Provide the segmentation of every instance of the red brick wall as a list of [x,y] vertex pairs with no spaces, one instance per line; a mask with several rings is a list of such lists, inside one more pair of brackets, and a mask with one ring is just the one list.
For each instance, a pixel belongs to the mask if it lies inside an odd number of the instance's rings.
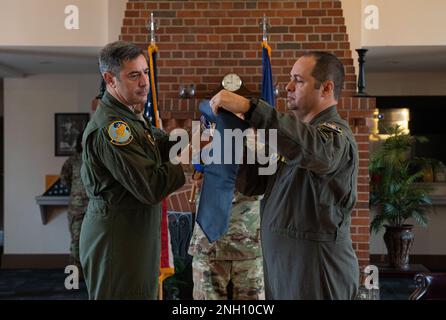
[[[277,103],[280,110],[284,110],[286,93],[283,88],[289,79],[289,72],[296,59],[306,50],[323,50],[330,51],[337,55],[345,65],[346,79],[343,97],[338,107],[342,116],[349,120],[359,145],[360,161],[358,188],[358,202],[352,217],[352,235],[356,251],[362,265],[367,264],[369,259],[368,158],[368,128],[365,120],[371,117],[375,102],[373,98],[362,98],[354,97],[356,83],[352,55],[340,1],[322,1],[318,0],[298,1],[136,1],[130,0],[127,4],[121,39],[137,43],[145,48],[149,42],[149,33],[146,27],[148,17],[152,11],[160,25],[157,31],[159,98],[161,115],[166,122],[168,128],[190,126],[190,120],[198,118],[197,110],[199,101],[217,89],[223,75],[229,72],[236,72],[240,74],[248,89],[254,92],[260,92],[261,76],[261,30],[259,26],[260,19],[266,14],[271,25],[268,41],[272,49],[272,67],[274,81],[280,84],[281,93]],[[197,92],[195,99],[178,99],[178,86],[190,83],[195,83]],[[175,208],[181,208],[187,205],[175,205],[182,195],[170,203]]]

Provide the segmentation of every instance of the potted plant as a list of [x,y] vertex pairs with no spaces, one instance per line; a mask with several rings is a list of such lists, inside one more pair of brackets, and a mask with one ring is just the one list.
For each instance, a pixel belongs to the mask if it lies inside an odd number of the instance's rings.
[[432,203],[428,195],[428,186],[416,182],[423,178],[423,171],[418,165],[423,159],[411,157],[411,148],[416,141],[424,142],[428,140],[423,137],[416,137],[406,133],[398,126],[388,128],[389,136],[372,156],[369,166],[369,170],[371,178],[370,189],[370,203],[375,209],[375,215],[371,223],[371,230],[377,232],[384,226],[386,230],[384,235],[384,239],[388,252],[389,261],[391,266],[403,270],[409,268],[409,252],[415,239],[412,232],[413,225],[406,223],[407,219],[411,218],[420,225],[426,226],[428,221],[426,214]]

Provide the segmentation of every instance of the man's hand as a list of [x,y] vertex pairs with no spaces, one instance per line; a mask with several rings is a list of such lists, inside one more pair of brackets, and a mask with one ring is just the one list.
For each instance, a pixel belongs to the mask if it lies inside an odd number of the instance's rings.
[[210,105],[214,114],[217,114],[219,108],[223,108],[235,114],[242,119],[244,119],[244,115],[249,109],[250,105],[249,100],[241,96],[226,90],[222,90],[210,99]]

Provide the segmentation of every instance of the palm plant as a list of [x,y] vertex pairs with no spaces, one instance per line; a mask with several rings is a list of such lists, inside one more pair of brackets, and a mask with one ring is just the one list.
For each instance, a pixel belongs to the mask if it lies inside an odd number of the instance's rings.
[[426,212],[430,207],[432,203],[428,195],[429,188],[422,184],[415,183],[423,177],[423,171],[415,168],[424,159],[418,158],[412,158],[410,155],[411,147],[416,141],[423,142],[428,140],[423,137],[416,137],[409,134],[405,134],[399,126],[395,126],[388,129],[389,136],[384,142],[380,149],[373,154],[369,165],[369,170],[371,178],[371,183],[370,204],[375,207],[377,212],[371,224],[371,229],[377,233],[386,223],[392,227],[404,227],[406,219],[413,218],[419,225],[426,226],[428,221]]

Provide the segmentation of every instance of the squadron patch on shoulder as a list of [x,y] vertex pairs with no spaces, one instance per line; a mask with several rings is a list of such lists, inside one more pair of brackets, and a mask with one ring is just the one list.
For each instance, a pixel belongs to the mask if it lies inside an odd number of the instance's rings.
[[323,129],[328,130],[335,133],[340,134],[342,134],[343,131],[342,128],[341,128],[337,126],[332,123],[325,122],[320,125],[320,127]]
[[109,125],[108,129],[108,133],[111,140],[109,141],[113,144],[120,146],[128,145],[133,139],[130,128],[127,123],[121,120],[117,120],[119,121],[115,121]]

